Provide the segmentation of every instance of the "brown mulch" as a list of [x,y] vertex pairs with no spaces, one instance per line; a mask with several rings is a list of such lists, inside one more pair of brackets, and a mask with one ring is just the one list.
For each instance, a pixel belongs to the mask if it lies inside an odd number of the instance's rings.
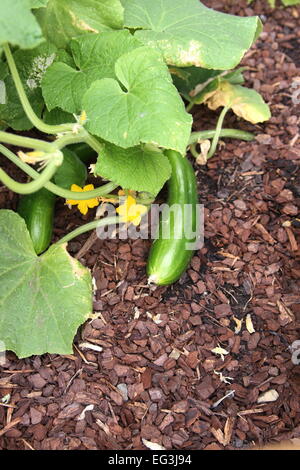
[[[229,112],[224,125],[256,132],[256,141],[250,143],[227,140],[206,167],[196,167],[200,199],[205,208],[205,244],[194,257],[188,270],[177,283],[170,287],[148,288],[145,270],[150,240],[97,240],[80,260],[91,269],[97,286],[94,302],[95,317],[80,329],[74,343],[74,354],[69,356],[47,355],[18,360],[11,352],[0,376],[0,449],[145,449],[142,439],[159,443],[167,449],[245,449],[254,442],[261,443],[300,437],[300,366],[292,363],[292,343],[300,338],[300,263],[300,228],[282,225],[298,215],[300,202],[300,182],[299,107],[292,95],[294,77],[300,77],[299,27],[300,8],[271,10],[265,3],[257,1],[249,7],[244,3],[213,1],[204,2],[210,7],[240,15],[260,14],[265,31],[243,61],[247,65],[246,84],[260,91],[271,107],[273,117],[266,124],[254,126],[238,120]],[[55,223],[57,237],[83,223],[75,208],[71,211],[59,202]],[[217,115],[200,106],[194,109],[195,130],[214,127]],[[15,208],[16,200],[10,192],[0,191],[0,208]],[[75,256],[89,235],[85,235],[69,243],[69,251]],[[275,402],[261,402],[260,396],[270,390],[277,391]],[[101,347],[100,352],[80,347],[83,341]],[[227,351],[223,359],[211,351],[219,345]],[[11,396],[7,406],[1,400],[6,394]],[[240,332],[235,332],[238,320],[243,320]],[[252,322],[253,330],[246,326],[246,318]]]

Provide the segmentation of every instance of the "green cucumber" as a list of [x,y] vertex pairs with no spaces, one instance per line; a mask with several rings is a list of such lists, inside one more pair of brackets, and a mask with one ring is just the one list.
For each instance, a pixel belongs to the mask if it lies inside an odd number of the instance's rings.
[[[33,243],[34,248],[37,254],[44,252],[48,248],[52,238],[53,230],[54,207],[55,207],[56,196],[45,188],[33,193],[20,198],[17,210],[20,215],[24,218]],[[79,159],[75,153],[68,149],[63,149],[64,159],[63,163],[57,171],[53,179],[56,184],[66,189],[70,189],[72,184],[83,185],[87,177],[87,173],[85,165]]]
[[34,193],[24,196],[20,198],[17,211],[25,221],[33,243],[34,249],[38,255],[47,249],[52,239],[54,209],[56,196],[45,188],[42,189]]
[[[165,151],[171,165],[172,171],[171,176],[168,182],[168,198],[166,210],[162,214],[159,225],[158,236],[154,241],[150,250],[147,266],[147,273],[149,277],[149,283],[154,283],[158,285],[168,285],[173,283],[178,280],[186,269],[194,253],[194,244],[198,238],[197,209],[198,200],[196,179],[194,171],[189,161],[179,153],[172,150]],[[174,210],[167,210],[173,206]],[[186,205],[190,205],[188,211]],[[166,239],[166,234],[170,235]]]

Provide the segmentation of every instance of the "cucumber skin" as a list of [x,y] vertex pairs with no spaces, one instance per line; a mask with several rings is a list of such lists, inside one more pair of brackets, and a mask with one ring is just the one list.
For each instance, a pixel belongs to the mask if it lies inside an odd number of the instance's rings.
[[[34,248],[37,254],[40,254],[48,248],[51,242],[53,231],[53,224],[56,195],[52,193],[45,188],[34,193],[23,196],[19,200],[17,211],[25,221],[33,243]],[[63,149],[64,161],[62,165],[54,176],[53,180],[57,185],[56,178],[59,172],[65,183],[60,186],[69,189],[73,183],[80,185],[84,184],[87,177],[86,169],[83,163],[74,152],[68,149]],[[70,174],[70,165],[72,165],[72,157],[77,161],[77,169],[79,163],[83,167],[85,171],[77,171],[77,174]]]
[[[154,241],[151,247],[148,259],[147,268],[147,273],[149,277],[149,282],[153,282],[158,285],[168,285],[173,283],[178,280],[186,269],[194,253],[194,250],[187,250],[185,244],[189,242],[195,241],[195,236],[188,237],[184,232],[184,222],[175,224],[173,218],[169,216],[165,222],[170,228],[170,239],[163,239],[159,237]],[[177,204],[181,207],[185,204],[192,204],[192,216],[190,220],[189,219],[191,232],[195,232],[197,220],[197,207],[198,201],[196,177],[192,166],[188,160],[176,151],[169,150],[165,152],[169,160],[172,170],[171,177],[168,182],[168,205]],[[162,224],[162,220],[160,220],[159,229],[161,232]]]
[[21,197],[19,201],[17,212],[23,217],[25,221],[32,240],[33,246],[37,254],[44,252],[48,247],[52,238],[54,211],[56,196],[45,188],[42,189],[34,193]]

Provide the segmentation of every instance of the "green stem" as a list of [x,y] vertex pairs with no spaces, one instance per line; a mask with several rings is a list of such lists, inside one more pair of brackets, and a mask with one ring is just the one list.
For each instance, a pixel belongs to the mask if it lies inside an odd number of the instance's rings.
[[197,152],[196,147],[197,144],[196,143],[192,143],[191,145],[190,143],[190,151],[192,155],[196,158],[196,161],[200,156],[201,155]]
[[210,149],[207,155],[207,159],[211,158],[214,154],[218,143],[222,127],[223,122],[226,114],[229,109],[230,109],[229,106],[225,106],[220,114],[217,122],[216,131],[212,141]]
[[75,124],[63,124],[54,126],[46,124],[40,119],[38,117],[33,110],[27,97],[21,80],[17,69],[15,63],[13,56],[7,43],[2,45],[4,50],[9,68],[15,85],[18,93],[18,95],[24,110],[28,118],[35,127],[41,131],[47,133],[51,134],[55,134],[72,130]]
[[50,152],[53,151],[53,146],[51,143],[40,140],[18,135],[13,134],[1,131],[0,132],[0,142],[2,142],[17,146],[34,149],[37,150],[41,150],[46,152]]
[[99,154],[103,149],[103,145],[94,137],[88,133],[87,134],[85,138],[85,142],[94,150]]
[[53,177],[59,166],[62,163],[63,159],[62,153],[61,155],[55,154],[41,174],[37,173],[38,177],[34,180],[28,183],[21,183],[17,182],[8,175],[4,170],[0,169],[0,181],[5,184],[8,188],[16,193],[21,194],[28,194],[33,193],[37,191],[46,185],[49,180]]
[[68,133],[65,135],[58,137],[52,144],[53,147],[57,149],[61,149],[68,145],[85,142],[88,134],[83,127],[77,134],[73,133]]
[[187,112],[191,111],[191,110],[193,107],[195,103],[193,101],[189,101],[191,102],[186,106],[186,110]]
[[[49,181],[43,186],[47,189],[58,196],[66,199],[81,200],[85,200],[103,196],[111,192],[119,186],[111,182],[110,182],[102,186],[91,191],[79,192],[72,191],[64,189],[54,184]],[[14,153],[9,150],[4,146],[0,144],[0,152],[4,155],[17,166],[21,169],[27,174],[34,179],[40,178],[40,174],[27,164],[19,159]]]
[[57,242],[58,245],[68,242],[74,238],[88,231],[96,229],[100,227],[106,226],[114,224],[117,224],[121,222],[121,218],[117,216],[110,216],[112,217],[107,217],[103,219],[97,220],[95,220],[77,228],[69,233]]
[[[254,140],[255,137],[252,133],[245,131],[234,129],[226,128],[221,130],[219,137],[230,138],[235,138],[241,140],[249,141]],[[198,132],[192,132],[189,140],[188,145],[195,143],[196,143],[200,140],[204,140],[208,139],[213,138],[216,132],[216,129],[211,130],[206,130]]]

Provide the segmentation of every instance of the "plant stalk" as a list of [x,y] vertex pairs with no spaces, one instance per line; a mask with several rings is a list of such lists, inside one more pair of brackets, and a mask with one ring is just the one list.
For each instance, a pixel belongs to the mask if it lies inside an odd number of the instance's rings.
[[100,227],[106,226],[114,224],[114,225],[119,223],[121,222],[121,218],[117,216],[110,216],[112,217],[107,217],[103,219],[98,219],[81,226],[74,230],[69,233],[57,242],[55,243],[60,245],[61,244],[69,242],[69,241],[78,236],[88,231],[96,229]]
[[[49,181],[43,186],[47,189],[58,196],[66,199],[81,200],[85,200],[103,196],[111,192],[119,186],[114,183],[110,182],[102,186],[90,191],[80,192],[71,191],[60,187]],[[37,171],[27,164],[19,159],[14,153],[9,150],[4,146],[0,144],[0,152],[32,178],[36,179],[41,176]]]

